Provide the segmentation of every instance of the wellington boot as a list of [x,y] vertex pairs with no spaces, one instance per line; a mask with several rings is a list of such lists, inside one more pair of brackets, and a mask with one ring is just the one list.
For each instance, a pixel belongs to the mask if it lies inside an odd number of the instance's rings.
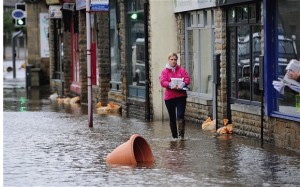
[[174,138],[178,138],[178,134],[177,130],[176,123],[170,123],[170,127],[173,139]]
[[177,120],[178,129],[179,135],[181,138],[182,139],[184,139],[185,129],[185,120]]

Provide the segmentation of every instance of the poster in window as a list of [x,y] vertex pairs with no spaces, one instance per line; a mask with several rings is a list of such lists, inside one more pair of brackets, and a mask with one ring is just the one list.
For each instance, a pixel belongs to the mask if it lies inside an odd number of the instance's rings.
[[49,14],[47,13],[40,13],[39,17],[40,33],[40,52],[41,58],[49,58],[49,50],[48,33],[48,26]]

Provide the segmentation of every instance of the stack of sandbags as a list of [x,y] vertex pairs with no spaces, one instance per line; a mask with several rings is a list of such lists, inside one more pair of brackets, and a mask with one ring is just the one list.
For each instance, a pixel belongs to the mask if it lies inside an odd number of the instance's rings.
[[80,102],[80,98],[81,97],[77,96],[70,99],[70,104],[79,104]]
[[64,104],[69,105],[69,104],[73,105],[81,103],[80,102],[80,97],[78,96],[72,97],[74,98],[66,97],[58,97],[57,93],[53,93],[55,94],[50,95],[49,99],[52,101],[57,101],[58,104]]
[[233,132],[233,128],[232,124],[228,124],[228,119],[223,119],[223,127],[219,128],[217,131],[218,134],[232,134]]
[[102,103],[100,102],[99,101],[96,105],[98,115],[99,114],[108,114],[109,110],[110,109],[106,106],[102,106]]
[[114,102],[109,102],[107,106],[110,110],[109,109],[110,113],[119,113],[120,111],[120,107],[121,109],[120,105],[116,104],[112,103]]
[[107,106],[102,106],[101,102],[99,102],[96,104],[97,112],[97,113],[102,114],[115,113],[119,113],[120,111],[120,107],[121,109],[120,105],[116,104],[112,103],[114,102],[109,102]]
[[216,129],[216,120],[212,120],[209,116],[202,124],[202,130],[215,131]]

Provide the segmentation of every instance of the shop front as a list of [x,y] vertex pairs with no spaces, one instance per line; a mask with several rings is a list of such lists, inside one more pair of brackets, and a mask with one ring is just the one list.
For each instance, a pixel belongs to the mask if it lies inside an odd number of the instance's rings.
[[[229,120],[234,126],[234,132],[243,135],[250,137],[259,138],[263,142],[267,141],[279,146],[291,149],[299,150],[299,144],[300,124],[299,95],[300,89],[299,78],[296,74],[300,71],[299,54],[299,20],[297,20],[299,4],[300,1],[280,0],[273,1],[269,0],[261,1],[251,1],[229,0],[216,3],[222,13],[224,19],[224,26],[220,29],[226,29],[226,34],[222,41],[226,42],[226,50],[217,51],[223,54],[222,63],[226,64],[223,70],[221,67],[221,72],[225,71],[223,84],[227,89],[221,90],[227,95],[226,113]],[[293,78],[287,76],[289,71],[294,71]]]
[[[215,5],[215,1],[209,1],[205,0],[197,1],[186,1],[178,0],[174,2],[174,11],[177,21],[178,33],[177,31],[178,39],[178,43],[184,44],[183,47],[178,49],[180,60],[180,65],[186,68],[189,74],[191,81],[188,93],[186,119],[192,121],[204,121],[209,116],[215,118],[216,114],[213,111],[213,100],[214,91],[213,86],[213,62],[215,51]],[[181,27],[183,30],[179,31]],[[180,33],[184,33],[184,36]]]

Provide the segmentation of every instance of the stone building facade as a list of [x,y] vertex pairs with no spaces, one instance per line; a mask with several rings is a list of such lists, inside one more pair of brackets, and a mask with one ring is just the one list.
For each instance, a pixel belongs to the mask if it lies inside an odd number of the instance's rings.
[[[263,136],[263,141],[294,150],[299,150],[300,125],[298,121],[283,118],[279,116],[270,115],[265,111],[261,109],[261,105],[254,105],[236,102],[232,104],[229,92],[229,81],[231,74],[229,67],[229,45],[227,11],[236,4],[233,3],[225,6],[212,6],[180,12],[174,12],[172,1],[156,2],[158,1],[149,1],[147,23],[148,35],[146,36],[148,40],[148,47],[147,49],[149,61],[149,83],[148,98],[129,95],[132,90],[130,75],[132,71],[130,62],[132,59],[129,48],[132,47],[128,38],[129,31],[128,15],[127,6],[130,1],[121,0],[117,10],[120,16],[117,23],[118,29],[120,56],[120,79],[117,83],[111,81],[112,63],[110,38],[111,32],[110,24],[111,16],[109,12],[100,12],[94,13],[95,19],[95,25],[92,31],[92,42],[96,42],[97,66],[98,71],[97,78],[97,84],[93,86],[93,100],[94,104],[99,101],[104,105],[111,101],[122,106],[122,116],[138,118],[144,120],[150,118],[150,120],[162,120],[167,119],[167,115],[162,97],[163,93],[158,80],[159,74],[164,67],[166,60],[166,56],[170,51],[174,51],[178,52],[180,59],[180,64],[186,68],[190,68],[189,53],[186,49],[187,41],[191,40],[187,34],[193,27],[186,27],[188,15],[199,15],[208,14],[203,12],[213,13],[213,23],[209,27],[213,32],[212,40],[213,46],[213,54],[220,54],[219,74],[218,76],[219,80],[216,94],[216,112],[219,128],[223,123],[223,119],[228,118],[233,125],[235,133],[260,140]],[[190,91],[188,95],[186,111],[186,120],[193,122],[199,125],[209,116],[214,117],[214,101],[213,94],[205,94],[201,96]],[[80,94],[82,103],[87,103],[87,75],[86,52],[86,14],[84,9],[78,11],[79,29],[80,85]],[[64,44],[64,94],[68,96],[77,95],[70,88],[72,81],[72,50],[71,45],[72,33],[64,31],[62,40]],[[265,6],[265,1],[259,1],[261,31],[261,55],[265,55],[266,42],[264,22]],[[52,41],[53,22],[50,20],[50,33],[49,37]],[[238,4],[256,2],[258,1],[245,1],[237,0]],[[50,77],[52,69],[51,64],[55,57],[50,55]],[[50,51],[54,50],[54,45],[50,43]],[[55,89],[55,84],[51,81],[51,87]],[[211,57],[208,63],[214,63]],[[265,98],[264,104],[270,101]],[[167,29],[163,29],[163,25],[167,25]],[[175,31],[170,33],[168,29]],[[202,25],[194,27],[197,29]],[[165,19],[160,19],[163,15]],[[163,38],[165,42],[160,42]],[[265,105],[262,109],[266,109]]]

